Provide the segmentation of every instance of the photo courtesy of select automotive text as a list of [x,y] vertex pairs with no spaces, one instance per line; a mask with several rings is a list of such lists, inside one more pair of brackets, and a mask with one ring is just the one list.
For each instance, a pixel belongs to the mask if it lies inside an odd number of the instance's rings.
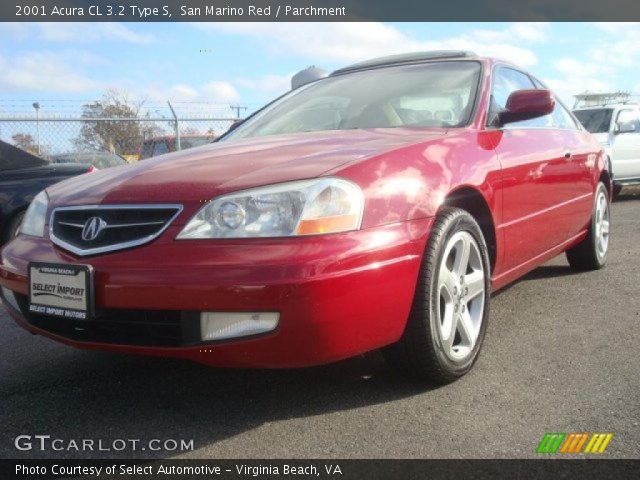
[[640,3],[630,0],[590,3],[571,0],[115,0],[7,0],[0,3],[0,480],[99,479],[115,480],[266,479],[386,480],[640,478]]

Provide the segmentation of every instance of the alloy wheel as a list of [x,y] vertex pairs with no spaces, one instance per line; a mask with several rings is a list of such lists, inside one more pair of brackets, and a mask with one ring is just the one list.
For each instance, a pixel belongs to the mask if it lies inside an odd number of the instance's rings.
[[480,332],[484,314],[485,292],[485,273],[479,247],[473,236],[468,231],[459,231],[451,237],[447,243],[439,268],[437,285],[439,304],[437,309],[438,317],[438,329],[442,349],[445,355],[452,360],[459,361],[464,360],[474,349]]
[[607,252],[609,240],[610,218],[610,212],[609,203],[606,194],[602,191],[600,191],[596,200],[595,223],[595,244],[597,253],[599,258],[603,258]]

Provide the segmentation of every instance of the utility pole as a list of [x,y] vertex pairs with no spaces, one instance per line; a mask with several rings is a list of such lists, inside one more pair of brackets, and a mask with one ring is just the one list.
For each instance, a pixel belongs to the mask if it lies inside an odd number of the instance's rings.
[[241,117],[241,113],[239,113],[243,110],[246,111],[248,107],[244,106],[241,106],[237,104],[235,105],[230,105],[231,110],[234,110],[236,114],[236,119],[240,119]]

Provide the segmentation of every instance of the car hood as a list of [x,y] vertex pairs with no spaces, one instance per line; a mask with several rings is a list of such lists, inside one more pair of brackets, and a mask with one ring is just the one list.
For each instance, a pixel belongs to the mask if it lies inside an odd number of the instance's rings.
[[445,130],[394,128],[305,133],[272,136],[217,143],[148,159],[131,166],[116,167],[79,178],[72,178],[48,189],[52,204],[57,205],[144,203],[200,203],[227,192],[280,182],[317,177],[344,164],[366,159],[403,146],[426,141],[446,134]]
[[17,147],[0,140],[0,171],[4,171],[18,169],[38,167],[47,164],[46,160],[25,151]]

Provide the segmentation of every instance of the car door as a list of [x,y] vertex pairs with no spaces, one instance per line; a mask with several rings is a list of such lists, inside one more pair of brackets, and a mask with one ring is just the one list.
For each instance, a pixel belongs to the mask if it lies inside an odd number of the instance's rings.
[[[614,178],[618,180],[640,179],[640,120],[637,108],[632,107],[619,110],[614,126],[614,138],[612,148],[612,167]],[[632,131],[624,131],[625,124],[635,129]]]
[[[504,242],[504,270],[514,269],[535,259],[551,249],[561,244],[580,231],[586,198],[581,198],[584,178],[580,163],[586,153],[579,148],[580,143],[576,135],[578,128],[574,123],[573,128],[557,128],[554,122],[555,113],[539,118],[508,124],[500,128],[502,134],[496,146],[496,151],[501,162],[503,207],[501,229]],[[492,116],[505,107],[508,96],[516,90],[537,88],[530,77],[522,72],[506,66],[497,66],[494,71],[492,90]]]

